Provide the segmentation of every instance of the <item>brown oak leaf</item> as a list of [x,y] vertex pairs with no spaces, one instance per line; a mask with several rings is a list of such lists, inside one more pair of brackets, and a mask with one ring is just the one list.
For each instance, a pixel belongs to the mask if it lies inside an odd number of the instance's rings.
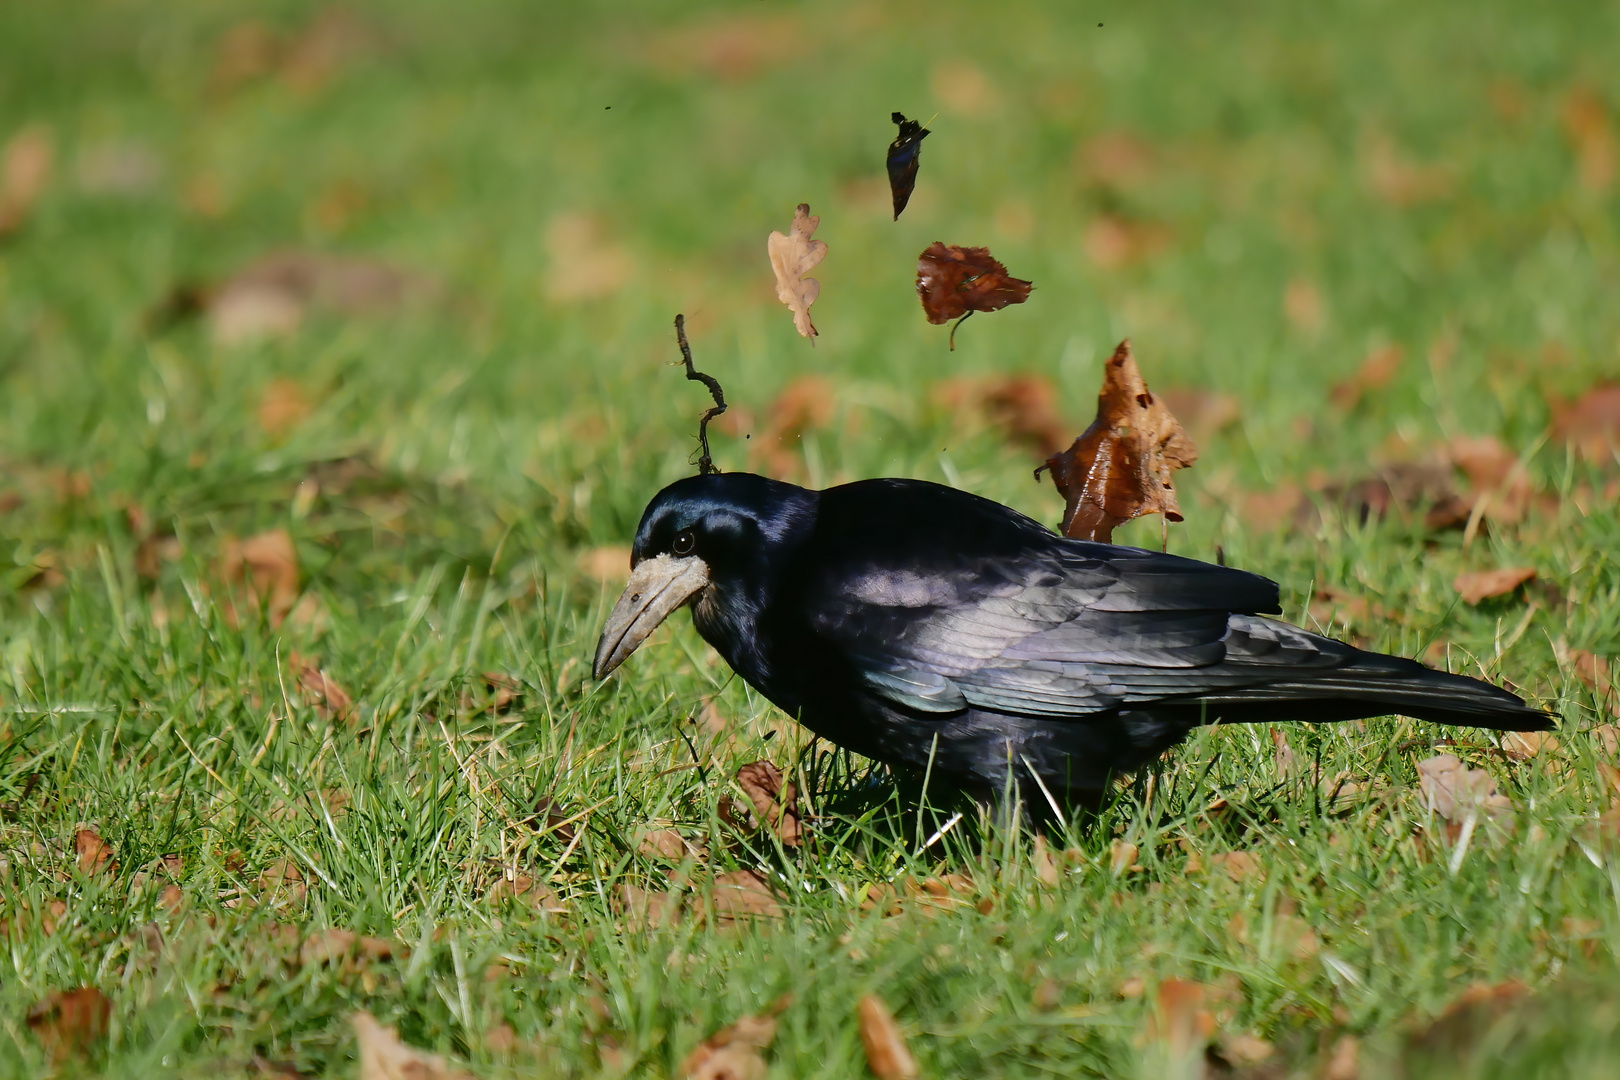
[[1421,789],[1425,800],[1439,816],[1449,821],[1460,822],[1472,813],[1482,813],[1488,817],[1512,809],[1512,801],[1499,793],[1495,781],[1488,772],[1468,768],[1455,755],[1442,754],[1418,763]]
[[769,761],[758,761],[742,765],[736,775],[737,781],[749,799],[758,821],[776,835],[785,847],[796,847],[802,843],[807,833],[797,808],[797,786],[790,782],[785,783],[781,771]]
[[1507,595],[1537,576],[1537,570],[1529,567],[1509,567],[1464,573],[1454,580],[1453,585],[1467,603],[1477,605],[1486,599]]
[[401,1042],[394,1028],[383,1027],[369,1012],[359,1011],[350,1018],[358,1040],[360,1055],[360,1080],[472,1080],[471,1074],[451,1067],[440,1056],[413,1048]]
[[777,1016],[792,1004],[792,994],[781,996],[763,1015],[744,1017],[734,1024],[722,1029],[700,1044],[684,1059],[680,1075],[686,1080],[763,1080],[768,1069],[761,1053],[773,1043],[778,1027]]
[[[916,288],[929,322],[940,326],[954,319],[964,319],[974,312],[991,312],[1026,302],[1032,289],[1031,281],[1011,277],[1006,267],[992,256],[989,247],[957,247],[937,241],[919,255]],[[950,346],[954,350],[954,327]]]
[[820,216],[810,216],[808,203],[800,203],[797,209],[788,235],[773,230],[768,239],[767,250],[776,279],[778,299],[793,312],[795,325],[801,336],[814,340],[818,332],[811,319],[809,309],[819,296],[820,284],[817,279],[804,277],[825,258],[828,250],[826,242],[811,239],[819,224]]
[[1145,514],[1162,513],[1168,521],[1183,521],[1171,476],[1175,470],[1193,465],[1198,460],[1198,449],[1162,400],[1149,391],[1135,362],[1128,339],[1120,343],[1106,366],[1096,419],[1068,449],[1049,458],[1046,465],[1066,503],[1063,525],[1064,535],[1108,543],[1115,527]]

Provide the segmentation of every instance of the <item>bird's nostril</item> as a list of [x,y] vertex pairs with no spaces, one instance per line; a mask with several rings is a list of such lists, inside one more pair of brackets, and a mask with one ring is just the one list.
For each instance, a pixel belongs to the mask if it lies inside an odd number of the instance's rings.
[[632,594],[631,599],[632,603],[639,601],[641,594],[637,593],[636,594]]

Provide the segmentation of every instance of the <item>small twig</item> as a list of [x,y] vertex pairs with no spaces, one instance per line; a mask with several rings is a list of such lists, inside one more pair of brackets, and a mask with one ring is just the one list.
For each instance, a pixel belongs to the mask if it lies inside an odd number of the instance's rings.
[[675,321],[678,344],[682,354],[687,379],[700,382],[707,387],[716,405],[704,413],[700,421],[699,437],[701,452],[697,463],[701,475],[717,474],[721,471],[712,462],[707,435],[707,425],[711,420],[725,412],[728,408],[721,385],[716,378],[696,370],[684,327],[684,314],[677,314]]
[[954,339],[957,328],[970,317],[975,311],[969,310],[957,320],[952,326],[949,338],[949,351],[954,351]]

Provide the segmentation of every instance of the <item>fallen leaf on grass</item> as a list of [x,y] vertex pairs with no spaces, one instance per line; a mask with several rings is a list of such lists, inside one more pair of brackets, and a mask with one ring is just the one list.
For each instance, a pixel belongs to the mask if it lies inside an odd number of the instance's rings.
[[887,150],[886,167],[890,184],[893,207],[893,219],[897,220],[907,205],[914,189],[920,161],[921,141],[931,133],[917,121],[908,119],[899,112],[892,112],[892,122],[899,126],[897,137]]
[[410,1047],[400,1041],[394,1028],[384,1028],[368,1011],[359,1011],[350,1018],[358,1040],[360,1055],[360,1080],[473,1080],[472,1074],[453,1068],[440,1056]]
[[304,940],[299,949],[299,963],[305,966],[317,966],[342,963],[351,960],[366,962],[390,961],[409,957],[409,950],[391,940],[359,935],[354,932],[337,928],[330,928],[310,934]]
[[619,584],[626,580],[630,573],[631,551],[629,547],[621,545],[608,545],[585,550],[576,559],[576,566],[584,575],[604,584]]
[[613,899],[615,909],[624,921],[624,930],[634,933],[673,926],[680,919],[682,912],[682,896],[679,889],[651,890],[625,883],[614,888]]
[[797,808],[797,786],[790,782],[785,783],[781,771],[769,761],[758,761],[743,765],[737,770],[736,779],[752,804],[756,819],[771,831],[785,847],[796,847],[802,845],[808,834]]
[[1252,877],[1265,878],[1264,868],[1258,857],[1252,851],[1240,850],[1213,854],[1210,858],[1211,865],[1223,870],[1232,881],[1240,883]]
[[920,1070],[893,1015],[881,998],[868,994],[861,999],[858,1006],[859,1028],[869,1067],[878,1080],[915,1080],[920,1074]]
[[777,1017],[792,1003],[792,994],[781,996],[763,1015],[745,1017],[716,1033],[693,1050],[682,1063],[681,1076],[686,1080],[762,1080],[768,1069],[762,1053],[774,1042],[778,1027]]
[[264,389],[257,410],[257,419],[262,430],[272,438],[279,438],[299,425],[313,412],[313,406],[302,386],[293,379],[280,378],[271,381]]
[[1454,580],[1453,586],[1468,604],[1477,605],[1486,599],[1507,595],[1537,576],[1537,570],[1529,567],[1511,567],[1463,573]]
[[637,850],[640,854],[659,857],[673,861],[692,859],[700,861],[706,860],[708,853],[706,845],[688,840],[674,829],[643,829],[637,835]]
[[936,385],[931,396],[936,403],[953,413],[973,415],[999,430],[1010,442],[1027,446],[1044,457],[1056,453],[1068,440],[1068,426],[1058,409],[1058,389],[1051,379],[1037,374],[947,378]]
[[1044,834],[1037,833],[1033,844],[1032,861],[1038,882],[1047,887],[1054,888],[1062,882],[1062,874],[1049,848]]
[[717,922],[723,926],[758,918],[780,918],[784,912],[777,901],[768,880],[758,872],[750,869],[715,875],[712,900]]
[[1405,356],[1405,350],[1399,345],[1389,344],[1374,350],[1365,358],[1355,374],[1350,378],[1335,384],[1330,393],[1330,398],[1335,405],[1346,410],[1353,409],[1367,397],[1388,386],[1398,373]]
[[[916,288],[929,323],[937,325],[964,318],[975,312],[991,312],[1026,302],[1032,289],[1032,282],[1011,277],[1005,266],[994,258],[987,247],[961,247],[936,241],[919,255]],[[954,327],[950,347],[954,349]]]
[[1467,989],[1433,1021],[1413,1032],[1408,1038],[1408,1048],[1443,1055],[1451,1062],[1482,1041],[1497,1022],[1521,1007],[1530,989],[1524,984],[1514,980],[1493,985],[1477,983]]
[[809,309],[819,296],[820,284],[817,279],[804,277],[825,258],[828,250],[826,242],[811,239],[819,224],[819,216],[810,216],[808,203],[800,203],[797,209],[788,235],[773,230],[768,238],[767,250],[776,279],[778,299],[793,312],[795,325],[801,336],[814,340],[818,333],[811,319]]
[[75,838],[75,847],[79,869],[85,876],[93,876],[105,873],[109,876],[116,875],[118,866],[114,859],[114,849],[92,828],[82,828],[77,831]]
[[1117,875],[1126,871],[1136,866],[1139,854],[1138,845],[1120,840],[1115,840],[1111,843],[1110,854],[1110,867],[1112,872]]
[[547,230],[547,245],[551,268],[545,284],[546,297],[556,303],[568,303],[606,298],[620,292],[636,273],[637,260],[629,249],[611,237],[605,222],[593,215],[569,211],[553,219]]
[[1322,1080],[1361,1080],[1360,1057],[1360,1042],[1355,1036],[1346,1034],[1340,1037],[1334,1044],[1322,1076]]
[[27,1012],[27,1023],[53,1059],[60,1062],[73,1055],[88,1053],[94,1045],[106,1037],[112,1012],[112,1003],[100,990],[93,987],[82,987],[70,990],[53,992]]
[[1169,247],[1173,239],[1173,232],[1163,224],[1110,213],[1097,214],[1087,223],[1082,240],[1082,246],[1088,258],[1103,270],[1115,271],[1149,259]]
[[1620,382],[1607,382],[1594,385],[1581,397],[1573,402],[1553,403],[1553,435],[1562,442],[1573,446],[1586,458],[1595,462],[1612,462],[1620,448]]
[[481,677],[486,687],[492,694],[492,707],[496,713],[503,713],[522,703],[524,685],[518,677],[496,672],[484,672]]
[[1565,99],[1562,114],[1564,131],[1576,158],[1578,176],[1582,188],[1593,194],[1602,194],[1611,187],[1620,169],[1620,146],[1606,103],[1595,89],[1587,85],[1576,85]]
[[509,902],[519,903],[550,914],[559,914],[567,912],[567,907],[550,888],[539,884],[529,875],[520,873],[504,875],[491,886],[486,895],[486,902],[496,906]]
[[[273,627],[279,627],[293,608],[299,595],[299,563],[294,543],[287,529],[277,528],[242,540],[232,537],[226,539],[220,565],[220,577],[224,582],[245,584],[256,604],[262,604]],[[241,625],[242,617],[233,598],[226,598],[224,613],[228,624],[234,627]]]
[[1362,139],[1361,154],[1365,182],[1374,194],[1394,207],[1405,208],[1440,199],[1449,195],[1455,187],[1455,181],[1449,170],[1441,166],[1420,164],[1407,158],[1391,138],[1380,133],[1371,133]]
[[1471,814],[1481,812],[1488,816],[1512,810],[1511,800],[1499,793],[1495,781],[1487,771],[1467,768],[1455,755],[1442,754],[1418,763],[1421,790],[1428,805],[1441,817],[1452,822],[1461,822]]
[[9,139],[0,155],[0,240],[16,231],[25,223],[38,199],[49,183],[55,160],[55,146],[50,130],[40,124],[21,129]]
[[1147,1038],[1150,1044],[1158,1044],[1174,1062],[1181,1062],[1201,1054],[1216,1030],[1214,1015],[1205,1007],[1206,989],[1199,983],[1178,979],[1167,979],[1158,986],[1156,1007],[1149,1020]]
[[234,902],[228,902],[227,906],[263,903],[273,906],[283,906],[302,907],[307,898],[308,888],[302,871],[296,863],[289,859],[281,859],[273,862],[254,881],[251,891]]
[[1467,475],[1474,495],[1466,501],[1470,513],[1489,517],[1504,524],[1516,524],[1524,520],[1529,510],[1534,491],[1530,476],[1517,454],[1493,436],[1454,438],[1446,447],[1447,455],[1453,464]]
[[326,719],[353,720],[357,714],[352,697],[314,658],[306,657],[295,651],[289,654],[288,662],[304,701]]
[[1509,760],[1526,761],[1541,753],[1555,751],[1560,745],[1558,739],[1549,732],[1520,732],[1512,731],[1501,734],[1500,747]]
[[[767,411],[766,424],[749,441],[750,462],[758,461],[768,476],[790,477],[803,471],[802,437],[806,434],[827,427],[833,419],[836,407],[836,391],[831,381],[819,375],[806,375],[791,380],[774,399]],[[738,409],[737,426],[729,428],[736,435],[748,435],[753,421]]]
[[1607,659],[1587,650],[1575,649],[1569,652],[1570,663],[1578,679],[1590,688],[1596,690],[1606,690],[1611,686],[1610,666]]
[[1138,516],[1161,512],[1168,521],[1183,521],[1171,476],[1175,470],[1195,464],[1199,451],[1163,402],[1149,391],[1134,360],[1128,339],[1121,342],[1106,365],[1096,418],[1070,448],[1048,459],[1046,465],[1066,503],[1062,532],[1068,536],[1108,543],[1116,527]]

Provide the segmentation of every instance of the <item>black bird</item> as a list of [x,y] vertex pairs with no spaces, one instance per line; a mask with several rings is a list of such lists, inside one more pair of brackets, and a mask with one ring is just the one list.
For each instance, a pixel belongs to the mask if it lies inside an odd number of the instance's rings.
[[1254,574],[1168,554],[1064,538],[1010,508],[968,493],[918,480],[875,478],[817,492],[747,473],[685,478],[660,491],[645,511],[635,538],[630,581],[607,621],[594,660],[598,680],[613,671],[677,608],[690,603],[697,630],[751,686],[817,734],[840,746],[902,769],[924,770],[982,800],[996,802],[1015,783],[1026,806],[1099,804],[1112,776],[1149,762],[1203,723],[1287,720],[1334,721],[1397,713],[1440,723],[1519,731],[1549,729],[1553,719],[1504,690],[1475,679],[1434,671],[1407,659],[1371,653],[1267,617],[1280,611],[1278,585]]

